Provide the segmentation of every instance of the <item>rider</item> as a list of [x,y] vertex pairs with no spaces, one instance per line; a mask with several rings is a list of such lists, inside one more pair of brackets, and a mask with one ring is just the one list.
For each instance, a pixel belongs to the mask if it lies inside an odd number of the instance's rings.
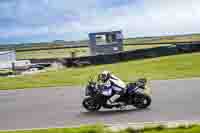
[[112,104],[111,104],[110,108],[112,108],[114,106],[120,106],[121,104],[119,103],[114,105],[115,101],[122,95],[126,92],[126,84],[121,80],[119,78],[112,74],[108,71],[104,71],[100,74],[99,74],[98,78],[101,82],[104,87],[104,89],[107,91],[103,91],[103,95],[110,96],[111,96],[110,100]]

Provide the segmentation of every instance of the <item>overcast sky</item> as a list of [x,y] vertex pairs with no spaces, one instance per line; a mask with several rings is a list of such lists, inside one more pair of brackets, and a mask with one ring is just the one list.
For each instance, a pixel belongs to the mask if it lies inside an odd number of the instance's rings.
[[0,0],[0,44],[7,43],[36,42],[58,40],[74,40],[87,39],[88,33],[90,32],[114,30],[123,30],[125,37],[148,36],[170,35],[177,34],[200,33],[200,0]]

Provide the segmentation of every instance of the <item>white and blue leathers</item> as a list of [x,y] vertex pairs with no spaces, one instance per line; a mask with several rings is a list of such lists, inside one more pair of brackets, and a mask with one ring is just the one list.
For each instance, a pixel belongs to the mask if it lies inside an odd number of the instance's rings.
[[104,88],[102,92],[103,95],[107,96],[111,96],[113,93],[114,91],[116,95],[119,95],[121,93],[125,93],[126,89],[126,84],[121,80],[115,76],[114,75],[110,75],[110,77],[107,81],[103,83]]

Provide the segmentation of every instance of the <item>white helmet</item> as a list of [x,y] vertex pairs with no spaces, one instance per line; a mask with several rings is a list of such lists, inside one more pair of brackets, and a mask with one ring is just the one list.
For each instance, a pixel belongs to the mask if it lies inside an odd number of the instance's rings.
[[104,82],[108,80],[110,77],[111,73],[108,71],[103,71],[100,75],[100,80]]

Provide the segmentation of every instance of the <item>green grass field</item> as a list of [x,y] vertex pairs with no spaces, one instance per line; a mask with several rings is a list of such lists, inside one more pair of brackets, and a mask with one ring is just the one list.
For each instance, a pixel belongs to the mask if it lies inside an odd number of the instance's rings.
[[183,35],[167,36],[147,37],[132,38],[124,39],[124,44],[135,44],[150,43],[167,43],[182,42],[195,41],[199,41],[200,39],[200,34],[189,34],[187,35]]
[[[187,35],[182,35],[166,36],[162,36],[144,37],[128,38],[124,38],[124,44],[127,45],[137,44],[152,43],[170,43],[181,42],[196,41],[200,41],[200,34],[185,34]],[[55,43],[54,41],[52,42],[44,42],[32,43],[28,43],[16,44],[10,45],[4,44],[6,45],[0,45],[0,50],[10,49],[23,50],[39,49],[48,48],[53,48],[64,47],[64,44],[60,43],[62,44]],[[88,40],[74,41],[67,41],[66,39],[66,44],[77,45],[86,45],[89,43]]]
[[5,74],[13,71],[5,69],[0,69],[0,74]]
[[109,70],[127,82],[133,81],[138,78],[145,77],[149,79],[149,80],[154,79],[170,79],[183,78],[200,77],[200,53],[195,53],[191,54],[188,54],[169,56],[158,58],[141,60],[135,61],[131,61],[105,65],[91,66],[83,68],[68,68],[56,71],[49,71],[38,74],[32,75],[21,76],[6,78],[0,77],[0,89],[16,89],[29,88],[42,87],[59,86],[63,86],[86,85],[87,81],[91,75],[96,75],[100,72],[104,70]]
[[[80,57],[81,56],[88,56],[90,54],[89,49],[89,48],[85,47],[87,48],[69,48],[59,49],[43,50],[33,51],[17,52],[17,59],[31,59],[35,58],[33,59],[50,58],[56,58],[71,57],[71,52],[76,52],[76,56]],[[163,46],[170,45],[168,44],[160,44],[156,45],[126,45],[124,46],[124,50],[127,51],[139,49],[151,48]]]
[[119,131],[115,132],[107,129],[102,126],[89,126],[87,127],[74,128],[70,128],[52,129],[47,129],[24,131],[4,131],[0,132],[1,133],[199,133],[200,131],[200,126],[192,126],[187,128],[185,127],[181,127],[173,129],[157,128],[148,128],[141,130],[134,130],[129,128],[129,129]]

